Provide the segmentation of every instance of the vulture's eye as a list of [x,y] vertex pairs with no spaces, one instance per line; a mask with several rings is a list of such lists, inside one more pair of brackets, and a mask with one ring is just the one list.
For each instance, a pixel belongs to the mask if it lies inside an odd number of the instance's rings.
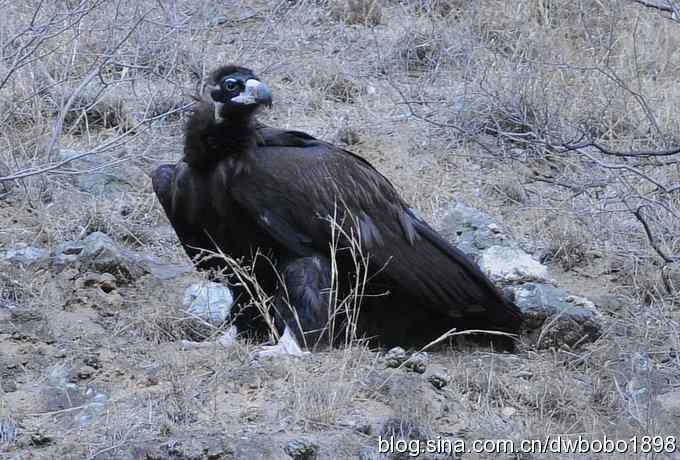
[[222,86],[225,90],[229,92],[233,92],[239,89],[240,88],[240,84],[237,79],[231,78],[225,78],[222,82]]

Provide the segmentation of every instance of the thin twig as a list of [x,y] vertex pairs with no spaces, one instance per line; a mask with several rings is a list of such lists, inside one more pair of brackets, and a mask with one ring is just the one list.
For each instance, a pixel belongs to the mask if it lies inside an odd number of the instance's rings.
[[671,263],[676,262],[677,258],[669,256],[666,252],[662,250],[658,243],[657,239],[655,238],[647,221],[643,216],[641,211],[647,205],[643,205],[638,207],[633,213],[637,219],[642,225],[644,229],[648,239],[652,247],[663,260],[667,263]]

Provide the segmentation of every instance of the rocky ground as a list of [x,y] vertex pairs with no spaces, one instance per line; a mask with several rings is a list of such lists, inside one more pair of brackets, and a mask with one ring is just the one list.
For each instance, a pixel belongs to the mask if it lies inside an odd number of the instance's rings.
[[[614,68],[625,82],[630,48],[608,25],[616,15],[600,10],[601,1],[562,6],[526,0],[512,12],[498,2],[415,1],[287,2],[241,1],[209,6],[200,2],[120,2],[118,9],[106,4],[57,2],[42,10],[32,3],[8,9],[0,66],[0,178],[20,174],[19,180],[0,180],[0,459],[281,459],[408,458],[379,454],[378,439],[515,440],[582,436],[593,439],[680,434],[680,320],[677,265],[662,264],[639,222],[611,206],[616,185],[601,185],[612,178],[594,168],[508,140],[490,128],[508,131],[542,117],[485,104],[515,93],[529,106],[539,92],[545,107],[575,111],[610,124],[598,127],[606,140],[620,139],[622,149],[636,147],[638,123],[601,112],[585,86],[564,76],[563,86],[584,91],[570,102],[547,74],[543,89],[503,86],[529,79],[519,68],[550,53],[567,58],[589,59],[583,50],[609,52]],[[527,323],[516,353],[499,353],[459,335],[431,350],[372,350],[361,343],[297,358],[252,359],[258,345],[229,338],[229,326],[203,314],[200,291],[206,280],[191,267],[153,195],[148,174],[162,162],[176,161],[181,152],[181,129],[195,84],[207,67],[232,60],[254,67],[275,91],[275,106],[262,116],[271,125],[299,129],[340,144],[371,160],[442,234],[468,254],[526,311]],[[642,34],[636,53],[644,63],[657,62],[654,77],[636,76],[655,102],[659,127],[676,133],[674,111],[677,54],[670,21],[628,3],[623,14]],[[465,453],[457,458],[594,458],[588,453]],[[673,221],[658,215],[667,251],[677,250]],[[680,453],[627,453],[610,454],[611,458],[680,458]],[[605,106],[632,117],[635,109],[617,105],[619,93],[611,89]],[[28,55],[20,54],[52,43],[58,51]],[[610,49],[596,40],[617,35]],[[211,307],[227,293],[212,290]],[[656,165],[667,180],[679,176]],[[672,217],[679,203],[665,200]],[[69,110],[62,110],[72,94],[77,94]],[[101,72],[88,81],[92,65]],[[423,453],[419,458],[452,458]]]

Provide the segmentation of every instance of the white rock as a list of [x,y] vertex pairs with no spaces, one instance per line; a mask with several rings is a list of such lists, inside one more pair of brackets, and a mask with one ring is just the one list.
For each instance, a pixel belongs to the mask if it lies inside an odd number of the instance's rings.
[[232,293],[230,289],[218,283],[207,281],[193,284],[186,289],[183,302],[187,312],[211,323],[218,325],[225,321],[229,316],[234,301]]
[[497,281],[514,282],[521,281],[523,282],[534,281],[544,282],[549,281],[547,267],[536,260],[532,256],[520,249],[500,246],[492,246],[482,252],[479,262],[481,268],[492,280]]

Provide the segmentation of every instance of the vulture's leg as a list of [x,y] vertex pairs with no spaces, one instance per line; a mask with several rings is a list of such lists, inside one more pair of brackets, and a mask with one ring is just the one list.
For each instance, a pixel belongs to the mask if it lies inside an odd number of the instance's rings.
[[322,340],[327,340],[329,335],[329,295],[331,284],[331,268],[330,261],[324,257],[319,255],[293,259],[282,264],[279,269],[282,283],[279,287],[275,301],[275,307],[278,323],[282,325],[283,332],[279,343],[273,346],[266,347],[257,353],[255,357],[286,354],[299,355],[304,354],[303,349],[313,349]]

